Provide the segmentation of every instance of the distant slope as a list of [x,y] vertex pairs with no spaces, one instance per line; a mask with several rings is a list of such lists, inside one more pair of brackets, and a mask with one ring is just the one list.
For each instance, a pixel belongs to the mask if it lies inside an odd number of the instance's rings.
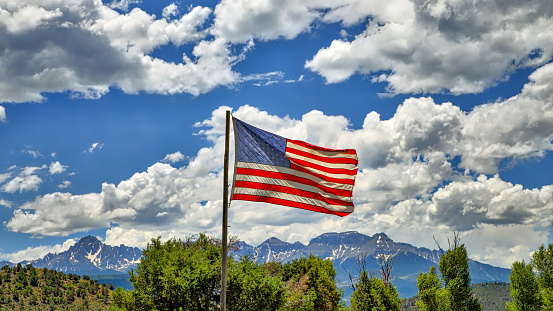
[[[509,284],[504,282],[493,282],[489,283],[483,283],[470,285],[473,292],[478,299],[483,308],[483,311],[504,311],[506,310],[505,306],[506,302],[511,301]],[[419,310],[414,304],[419,300],[418,295],[407,299],[402,299],[401,310],[404,311],[412,311]]]
[[11,268],[5,267],[0,270],[0,310],[69,310],[74,311],[89,310],[108,311],[111,304],[112,291],[109,286],[75,274],[67,274],[48,269],[41,269],[22,265]]
[[493,282],[489,283],[485,283],[475,284],[471,285],[473,292],[479,300],[482,306],[484,311],[502,311],[506,310],[505,306],[506,302],[511,301],[510,291],[509,284],[504,282]]

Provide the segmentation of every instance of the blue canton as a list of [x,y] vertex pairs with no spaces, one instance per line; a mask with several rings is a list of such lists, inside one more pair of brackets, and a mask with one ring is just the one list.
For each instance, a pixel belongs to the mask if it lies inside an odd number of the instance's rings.
[[286,138],[280,136],[257,128],[234,118],[234,127],[236,146],[236,161],[255,163],[286,167],[290,167],[290,161],[285,156],[286,142]]

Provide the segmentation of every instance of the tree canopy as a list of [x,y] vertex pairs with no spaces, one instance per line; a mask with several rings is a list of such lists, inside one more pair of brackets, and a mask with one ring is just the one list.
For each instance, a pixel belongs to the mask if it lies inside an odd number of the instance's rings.
[[442,311],[478,311],[483,309],[474,295],[470,287],[470,276],[468,262],[468,255],[465,245],[461,243],[456,234],[450,247],[440,258],[439,267],[441,278],[438,277],[435,267],[431,267],[429,273],[421,273],[418,278],[418,283],[419,295],[422,299],[417,304],[420,310],[431,311],[439,310]]

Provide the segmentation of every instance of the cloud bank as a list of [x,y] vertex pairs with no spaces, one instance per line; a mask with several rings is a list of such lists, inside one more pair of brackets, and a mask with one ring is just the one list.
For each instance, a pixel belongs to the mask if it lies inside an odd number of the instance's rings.
[[[305,60],[305,68],[323,77],[327,83],[339,83],[356,74],[369,75],[369,81],[386,83],[389,94],[443,92],[455,94],[476,93],[507,79],[516,69],[540,66],[550,61],[553,51],[553,7],[549,0],[533,0],[524,2],[449,0],[396,0],[383,2],[375,0],[334,0],[284,1],[280,0],[234,1],[223,0],[213,7],[196,6],[183,8],[176,1],[164,8],[160,18],[137,7],[127,10],[138,1],[114,1],[107,4],[92,0],[28,0],[20,1],[0,0],[0,35],[4,38],[0,44],[0,102],[43,102],[48,93],[68,92],[72,96],[97,99],[114,87],[128,94],[144,93],[201,95],[219,87],[230,87],[251,80],[252,75],[239,73],[234,68],[237,63],[244,60],[253,46],[274,40],[293,40],[328,24],[338,24],[342,27],[329,46],[321,46],[312,58]],[[191,52],[182,54],[182,61],[166,60],[152,55],[154,50],[171,44]],[[0,110],[0,123],[5,120]]]
[[[459,229],[473,258],[497,265],[509,266],[514,258],[527,258],[530,250],[547,241],[547,230],[553,220],[553,184],[531,189],[502,180],[498,166],[505,158],[512,161],[543,156],[552,149],[553,131],[553,95],[553,63],[537,68],[519,94],[507,99],[477,106],[471,112],[464,112],[450,102],[437,103],[430,97],[407,98],[390,119],[382,121],[376,112],[368,112],[361,128],[353,129],[345,116],[330,116],[316,110],[306,113],[299,119],[275,116],[251,106],[243,106],[232,112],[234,116],[251,124],[283,136],[333,148],[356,148],[360,161],[354,194],[355,212],[348,217],[338,218],[291,208],[241,201],[232,202],[229,214],[232,232],[249,243],[257,244],[270,235],[293,242],[297,240],[305,242],[322,232],[356,230],[369,234],[384,231],[394,239],[434,248],[432,240],[421,242],[419,237],[430,232],[440,237]],[[144,246],[151,237],[192,234],[198,232],[219,233],[222,201],[221,196],[225,114],[228,107],[221,107],[213,111],[211,118],[197,123],[198,133],[210,141],[213,146],[203,148],[182,167],[160,162],[118,184],[104,183],[100,192],[76,195],[66,192],[56,192],[41,196],[14,209],[13,216],[6,225],[9,230],[37,235],[63,236],[96,228],[107,228],[106,243]],[[37,171],[30,168],[25,170],[28,175]],[[176,153],[167,156],[166,163],[170,160]],[[496,237],[490,241],[482,236]]]

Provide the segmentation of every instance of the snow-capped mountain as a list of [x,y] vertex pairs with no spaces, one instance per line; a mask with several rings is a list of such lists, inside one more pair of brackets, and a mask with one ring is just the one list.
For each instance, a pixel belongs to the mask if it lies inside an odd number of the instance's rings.
[[61,271],[68,273],[85,274],[99,274],[125,272],[132,268],[135,268],[140,261],[142,250],[134,247],[128,247],[123,245],[114,247],[103,243],[95,237],[88,236],[81,239],[66,251],[56,254],[51,253],[40,259],[30,261],[22,262],[23,265],[29,263],[38,268],[46,268]]
[[[441,252],[437,250],[432,250],[425,248],[419,248],[409,244],[395,242],[382,232],[371,237],[357,232],[345,232],[343,233],[325,233],[311,240],[307,245],[297,242],[292,244],[273,237],[255,247],[242,243],[241,248],[233,254],[237,257],[247,255],[261,263],[276,261],[286,262],[312,254],[332,261],[337,272],[337,281],[346,291],[346,296],[350,297],[348,287],[350,281],[348,273],[357,279],[359,272],[358,258],[365,258],[366,269],[375,272],[378,276],[378,255],[395,256],[395,262],[393,273],[396,277],[394,283],[402,297],[410,297],[417,294],[417,276],[422,272],[428,272],[430,267],[439,264]],[[472,282],[476,283],[498,281],[508,282],[510,270],[481,263],[473,260],[469,260]]]
[[[353,231],[340,233],[326,233],[314,238],[306,245],[299,242],[289,243],[273,237],[268,239],[256,247],[240,242],[238,250],[233,252],[236,259],[246,255],[261,263],[276,261],[286,262],[312,254],[332,261],[337,272],[337,284],[346,291],[343,297],[349,297],[352,291],[348,288],[350,284],[349,273],[355,280],[359,274],[358,258],[365,258],[366,270],[375,272],[378,276],[378,255],[394,256],[395,262],[393,273],[395,277],[394,284],[402,297],[411,297],[417,294],[417,276],[423,272],[428,272],[431,266],[439,265],[441,251],[421,248],[405,243],[395,242],[384,233],[380,233],[370,236]],[[81,239],[66,251],[58,254],[49,254],[41,259],[20,263],[24,265],[30,263],[35,267],[53,269],[69,273],[94,275],[101,274],[122,273],[136,267],[139,262],[142,253],[141,249],[122,245],[114,247],[104,244],[95,237],[88,236]],[[473,260],[469,260],[472,283],[492,282],[497,281],[508,282],[510,270],[481,263]],[[7,264],[13,267],[13,263],[3,262],[2,266]]]

